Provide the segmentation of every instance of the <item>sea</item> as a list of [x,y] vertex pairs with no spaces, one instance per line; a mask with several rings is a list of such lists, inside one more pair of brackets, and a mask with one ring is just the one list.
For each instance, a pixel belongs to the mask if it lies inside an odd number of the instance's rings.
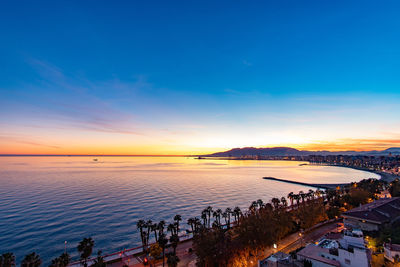
[[174,215],[179,214],[183,217],[182,227],[190,229],[186,222],[189,217],[200,217],[201,211],[208,206],[221,209],[239,207],[246,210],[253,200],[261,199],[266,202],[275,197],[287,196],[289,192],[309,191],[310,187],[262,179],[267,176],[310,183],[344,183],[361,180],[365,178],[380,178],[378,174],[342,167],[305,165],[308,162],[290,161],[198,159],[190,157],[94,157],[43,156],[29,157],[16,156],[12,157],[0,157],[0,253],[13,252],[16,257],[16,262],[20,263],[25,255],[32,252],[38,253],[43,261],[43,266],[48,266],[52,259],[63,253],[65,248],[74,260],[78,260],[77,244],[85,237],[91,237],[95,240],[94,255],[99,249],[105,254],[141,245],[136,223],[139,219],[172,222]]

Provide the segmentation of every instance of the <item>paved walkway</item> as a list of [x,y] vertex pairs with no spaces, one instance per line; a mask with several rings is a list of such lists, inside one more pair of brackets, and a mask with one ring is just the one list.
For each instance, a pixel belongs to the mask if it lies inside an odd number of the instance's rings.
[[[324,235],[337,229],[337,221],[325,224],[310,231],[301,236],[297,233],[291,234],[279,242],[276,249],[272,247],[265,250],[261,258],[263,259],[278,251],[288,253],[308,243],[317,241],[319,239]],[[107,257],[107,260],[122,258],[120,260],[107,265],[111,267],[121,267],[125,265],[132,267],[144,267],[142,261],[143,259],[136,256],[137,250],[133,250],[124,252],[115,253]],[[192,248],[192,241],[190,240],[179,243],[177,250],[177,254],[180,260],[178,267],[195,267],[196,257],[195,252],[189,252],[189,249]],[[162,266],[162,261],[159,261],[153,266],[158,267]],[[73,264],[69,267],[80,267],[79,264]],[[254,263],[247,266],[257,266],[257,262],[253,262]]]
[[[272,247],[265,250],[263,254],[258,260],[264,259],[275,253],[279,251],[286,253],[288,253],[306,245],[308,243],[312,243],[318,240],[326,234],[330,232],[337,232],[337,226],[338,220],[330,223],[322,225],[312,230],[300,235],[300,232],[297,232],[288,236],[279,242],[276,249]],[[257,262],[248,265],[251,266],[257,266]]]

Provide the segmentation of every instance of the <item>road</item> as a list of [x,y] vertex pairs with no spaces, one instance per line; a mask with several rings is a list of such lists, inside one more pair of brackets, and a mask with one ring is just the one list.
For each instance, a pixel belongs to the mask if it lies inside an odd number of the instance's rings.
[[[337,221],[336,221],[321,226],[303,234],[300,237],[299,232],[295,233],[288,236],[279,242],[276,249],[272,247],[266,249],[260,259],[263,259],[278,251],[281,251],[285,253],[288,253],[295,250],[300,247],[308,243],[315,242],[321,238],[321,237],[330,232],[336,232],[337,228]],[[196,256],[194,252],[189,252],[189,249],[192,248],[192,241],[188,240],[179,244],[177,248],[177,254],[180,260],[178,267],[190,267],[195,266]],[[112,265],[111,267],[121,267],[125,264],[131,267],[139,267],[144,266],[138,258],[131,257],[127,257],[121,262]],[[253,263],[247,266],[257,266],[257,261],[253,261]],[[162,266],[162,262],[158,261],[154,266]]]
[[[337,229],[337,225],[338,221],[336,221],[323,225],[300,235],[300,232],[298,232],[288,236],[279,242],[276,249],[272,247],[266,249],[261,257],[258,258],[259,260],[264,259],[277,252],[281,251],[285,253],[289,253],[301,247],[306,245],[308,243],[314,243],[326,234],[330,232],[336,232],[338,228]],[[257,266],[257,261],[254,261],[253,264],[249,264],[248,266]]]

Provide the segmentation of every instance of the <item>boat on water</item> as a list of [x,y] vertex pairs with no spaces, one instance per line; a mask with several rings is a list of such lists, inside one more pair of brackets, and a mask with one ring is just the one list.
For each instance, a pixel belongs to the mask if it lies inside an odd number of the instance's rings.
[[92,160],[94,161],[98,161],[98,159],[96,158],[94,159]]

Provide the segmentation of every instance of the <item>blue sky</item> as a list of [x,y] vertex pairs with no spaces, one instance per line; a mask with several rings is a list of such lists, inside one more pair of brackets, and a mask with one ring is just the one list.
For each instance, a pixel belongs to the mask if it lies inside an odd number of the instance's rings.
[[384,148],[400,144],[400,74],[400,21],[398,14],[400,3],[396,1],[258,1],[116,1],[5,1],[0,12],[0,59],[3,65],[0,74],[0,153],[102,153],[153,154],[197,153],[239,146],[266,146],[289,145],[301,148],[324,149],[357,149]]

